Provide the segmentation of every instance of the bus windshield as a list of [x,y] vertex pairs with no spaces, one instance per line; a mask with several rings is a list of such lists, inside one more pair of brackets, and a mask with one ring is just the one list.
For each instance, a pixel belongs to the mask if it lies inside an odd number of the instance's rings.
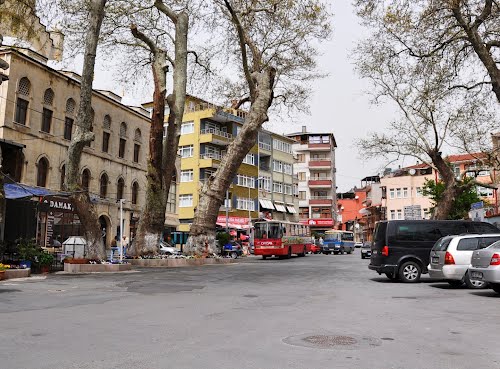
[[339,233],[333,233],[329,234],[325,234],[325,235],[324,239],[327,240],[337,240],[341,239],[338,237],[340,236]]
[[282,232],[281,225],[278,223],[270,223],[269,225],[269,229],[268,238],[277,239],[278,239],[282,237]]
[[259,239],[268,238],[268,224],[266,223],[256,223],[255,226],[255,238]]

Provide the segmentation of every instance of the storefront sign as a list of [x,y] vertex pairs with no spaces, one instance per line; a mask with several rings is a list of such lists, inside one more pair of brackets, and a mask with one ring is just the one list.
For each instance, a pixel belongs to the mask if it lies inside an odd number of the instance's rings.
[[306,219],[300,220],[300,223],[309,225],[313,227],[318,227],[333,226],[334,224],[333,219],[329,218],[322,218],[320,219]]
[[72,202],[68,199],[67,198],[53,197],[45,197],[43,201],[42,202],[42,210],[46,211],[50,209],[51,210],[65,212],[73,212],[74,210],[74,206]]
[[[248,225],[249,219],[246,217],[241,217],[229,216],[228,219],[228,223],[231,223],[239,225]],[[226,216],[218,216],[217,221],[217,223],[225,223],[226,221]]]

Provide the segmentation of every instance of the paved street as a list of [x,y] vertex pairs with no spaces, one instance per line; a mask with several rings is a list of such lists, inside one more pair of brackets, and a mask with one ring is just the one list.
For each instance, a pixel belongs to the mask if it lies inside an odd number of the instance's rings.
[[393,283],[367,269],[368,260],[361,260],[357,249],[354,255],[325,256],[315,255],[287,260],[263,260],[251,258],[234,265],[179,269],[147,269],[114,275],[52,275],[44,280],[0,282],[0,367],[12,369],[49,368],[136,368],[260,368],[500,368],[500,354],[497,347],[500,298],[489,290],[476,292],[463,289],[452,289],[442,283],[432,283],[426,278],[418,286]]

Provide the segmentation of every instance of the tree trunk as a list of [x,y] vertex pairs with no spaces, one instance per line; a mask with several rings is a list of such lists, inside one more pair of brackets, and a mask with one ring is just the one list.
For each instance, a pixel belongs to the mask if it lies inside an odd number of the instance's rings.
[[[0,173],[0,242],[4,241],[5,226],[6,208],[6,200],[4,186],[4,178],[5,178],[4,174],[1,170]],[[0,149],[0,168],[2,168],[3,156],[1,146]],[[0,83],[1,85],[1,80]]]
[[166,96],[166,81],[167,61],[166,54],[162,51],[158,50],[154,55],[154,59],[152,65],[154,84],[153,109],[151,121],[151,125],[149,143],[149,161],[147,173],[146,203],[140,218],[134,247],[129,251],[134,255],[138,256],[148,254],[153,254],[158,252],[158,242],[163,231],[165,221],[166,199],[164,188],[162,168],[163,137],[164,115]]
[[105,259],[105,247],[102,240],[102,236],[100,226],[94,206],[90,201],[89,195],[80,193],[79,176],[81,158],[84,146],[89,143],[94,139],[94,135],[91,131],[92,120],[91,112],[92,87],[94,76],[94,71],[97,47],[102,23],[105,11],[106,0],[93,0],[90,2],[89,23],[89,28],[87,32],[85,46],[84,62],[82,76],[80,96],[80,104],[76,121],[76,129],[67,153],[66,170],[66,176],[65,181],[67,190],[73,192],[72,198],[75,203],[76,212],[80,215],[80,220],[86,236],[87,246],[87,256],[92,259]]
[[215,228],[219,209],[225,199],[225,195],[244,158],[257,141],[258,132],[264,122],[268,120],[267,113],[273,99],[273,93],[275,70],[270,67],[259,73],[253,73],[252,77],[255,84],[256,92],[244,124],[240,132],[229,146],[226,155],[222,158],[221,163],[213,178],[209,179],[202,189],[187,243],[186,248],[188,253],[196,255],[210,254],[216,252]]
[[445,187],[442,197],[436,205],[436,211],[433,218],[440,220],[447,220],[453,208],[454,201],[459,194],[459,189],[457,186],[457,181],[451,168],[442,157],[440,152],[434,150],[429,153],[429,155],[438,172],[441,176]]

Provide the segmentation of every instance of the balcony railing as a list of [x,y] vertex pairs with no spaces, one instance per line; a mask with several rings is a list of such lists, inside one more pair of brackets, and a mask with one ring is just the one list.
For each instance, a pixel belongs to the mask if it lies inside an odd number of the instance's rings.
[[330,196],[311,196],[310,200],[332,200],[332,197]]
[[229,139],[233,139],[233,135],[229,133],[216,129],[212,128],[208,128],[203,130],[202,131],[201,129],[200,134],[212,134]]
[[204,154],[200,154],[200,159],[208,159],[219,160],[219,162],[222,158],[222,155],[217,153],[202,153]]
[[270,171],[270,166],[263,165],[259,165],[259,168],[260,170],[270,172],[271,170]]
[[271,144],[260,142],[259,143],[259,148],[264,150],[271,151]]

